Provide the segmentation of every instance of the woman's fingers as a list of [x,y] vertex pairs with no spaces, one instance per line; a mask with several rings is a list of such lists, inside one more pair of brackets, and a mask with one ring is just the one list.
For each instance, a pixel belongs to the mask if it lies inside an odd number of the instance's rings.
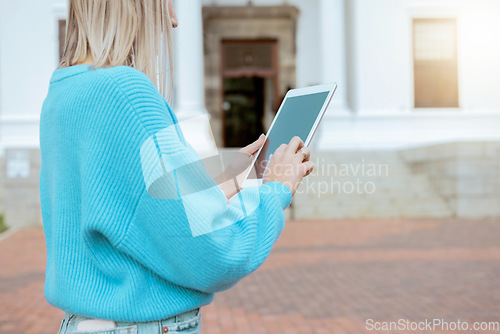
[[304,176],[306,176],[310,174],[313,171],[314,167],[314,163],[310,161],[307,161],[303,163],[303,164],[305,171]]
[[265,142],[266,137],[265,136],[264,134],[260,134],[262,135],[254,142],[240,149],[240,151],[249,155],[250,156],[254,154],[262,147]]
[[288,145],[286,144],[282,144],[276,149],[275,154],[278,153],[284,153],[287,149]]
[[[310,150],[308,147],[304,146],[302,148],[298,150],[296,154],[295,154],[298,160],[301,162],[309,161],[310,157]],[[303,151],[305,153],[305,157],[303,153]]]
[[296,136],[294,136],[291,140],[287,148],[287,152],[294,154],[300,149],[303,147],[304,147],[304,143],[300,137]]
[[289,187],[293,196],[304,176],[309,175],[312,171],[315,165],[309,160],[310,152],[300,138],[296,136],[291,140],[289,144],[281,144],[276,150],[273,155],[273,159],[269,161],[263,178],[264,182],[275,181],[280,182]]

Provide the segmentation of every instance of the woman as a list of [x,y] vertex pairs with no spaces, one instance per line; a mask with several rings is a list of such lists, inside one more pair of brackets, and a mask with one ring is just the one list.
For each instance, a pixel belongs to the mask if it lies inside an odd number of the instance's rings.
[[[172,76],[167,76],[167,66],[172,71],[172,29],[178,25],[171,0],[69,0],[66,45],[60,65],[52,74],[48,93],[42,108],[40,127],[41,162],[40,189],[44,230],[47,244],[47,265],[44,292],[48,303],[65,311],[59,333],[163,333],[171,331],[200,334],[200,308],[213,300],[215,292],[228,289],[259,267],[266,258],[284,226],[284,212],[303,177],[312,171],[313,165],[309,160],[309,151],[298,137],[277,149],[267,167],[262,186],[246,188],[238,192],[237,200],[231,200],[234,191],[224,185],[215,186],[205,170],[195,167],[183,168],[201,159],[184,139],[176,118],[167,101],[165,92],[172,90]],[[265,143],[264,136],[239,151],[250,157]],[[209,228],[194,236],[200,226]]]

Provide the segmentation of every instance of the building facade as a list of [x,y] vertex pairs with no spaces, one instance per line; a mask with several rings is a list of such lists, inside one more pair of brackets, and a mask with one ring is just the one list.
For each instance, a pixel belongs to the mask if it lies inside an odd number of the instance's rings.
[[[185,125],[187,136],[200,151],[212,151],[217,147],[236,147],[245,145],[267,129],[287,89],[335,81],[339,87],[312,144],[318,158],[349,156],[345,161],[360,161],[365,157],[389,161],[396,176],[378,183],[381,188],[395,190],[390,185],[413,177],[415,159],[395,158],[394,152],[430,147],[428,156],[420,150],[419,171],[426,172],[425,162],[437,160],[435,151],[447,151],[451,146],[466,142],[475,162],[489,171],[476,166],[462,168],[467,174],[476,167],[482,186],[476,192],[488,203],[500,206],[500,186],[487,191],[487,184],[497,184],[498,163],[495,143],[500,141],[500,46],[495,33],[500,30],[500,2],[494,0],[174,0],[180,24],[175,32],[176,68],[173,107]],[[29,2],[5,1],[0,2],[0,156],[3,172],[0,181],[0,202],[23,206],[20,199],[9,196],[5,188],[36,189],[36,179],[39,115],[50,77],[58,62],[66,14],[66,0],[38,0]],[[354,205],[348,215],[334,206],[335,214],[322,207],[329,204],[317,204],[314,212],[306,211],[313,199],[297,197],[296,210],[300,217],[369,216],[387,216],[408,215],[411,210],[424,215],[457,215],[457,200],[449,201],[438,192],[429,209],[414,208],[392,210],[392,206],[374,210]],[[415,198],[430,198],[437,181],[431,178],[427,192],[419,189]],[[369,202],[364,194],[355,200],[348,198],[349,203]],[[323,197],[327,203],[340,203],[334,195]],[[35,207],[30,221],[38,220]],[[402,197],[396,190],[389,198]],[[454,174],[443,168],[445,177]],[[36,203],[36,194],[29,203]],[[492,209],[489,215],[500,214]],[[431,171],[435,164],[427,164]],[[456,191],[461,186],[450,186]]]

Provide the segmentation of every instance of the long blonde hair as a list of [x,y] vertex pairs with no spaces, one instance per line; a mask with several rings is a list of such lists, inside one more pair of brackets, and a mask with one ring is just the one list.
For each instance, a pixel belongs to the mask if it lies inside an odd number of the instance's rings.
[[173,87],[173,30],[168,5],[168,0],[69,0],[64,50],[58,68],[68,67],[85,60],[89,53],[94,61],[93,68],[124,65],[133,67],[145,73],[153,82],[161,93],[167,100],[171,99]]

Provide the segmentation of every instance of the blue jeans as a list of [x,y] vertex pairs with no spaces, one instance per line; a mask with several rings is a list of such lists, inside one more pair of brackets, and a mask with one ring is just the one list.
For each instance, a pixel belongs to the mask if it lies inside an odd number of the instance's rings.
[[191,334],[200,334],[201,322],[201,310],[198,308],[165,319],[146,322],[116,322],[116,327],[111,329],[80,331],[76,330],[79,322],[83,320],[92,319],[88,317],[72,314],[66,312],[62,320],[58,334],[161,334],[168,333]]

